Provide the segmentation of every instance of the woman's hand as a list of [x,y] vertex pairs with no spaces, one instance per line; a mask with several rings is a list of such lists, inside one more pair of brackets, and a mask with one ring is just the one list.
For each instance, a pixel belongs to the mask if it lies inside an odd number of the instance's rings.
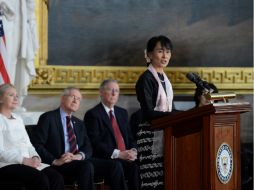
[[28,158],[24,157],[23,160],[22,164],[35,168],[39,167],[41,162],[41,160],[37,157]]

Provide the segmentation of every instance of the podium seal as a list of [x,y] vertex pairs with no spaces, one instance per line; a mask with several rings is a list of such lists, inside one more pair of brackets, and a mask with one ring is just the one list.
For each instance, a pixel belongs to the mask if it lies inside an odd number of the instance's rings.
[[226,143],[222,143],[217,152],[216,163],[216,167],[218,179],[219,179],[221,183],[225,184],[228,183],[231,177],[233,170],[233,155],[230,146]]

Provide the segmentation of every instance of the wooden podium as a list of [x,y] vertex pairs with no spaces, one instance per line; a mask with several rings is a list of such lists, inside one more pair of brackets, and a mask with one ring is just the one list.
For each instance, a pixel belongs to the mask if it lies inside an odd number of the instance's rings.
[[241,190],[240,143],[240,113],[251,111],[250,104],[245,102],[246,103],[222,103],[212,104],[198,108],[193,109],[186,111],[180,112],[172,116],[168,116],[158,119],[152,121],[153,128],[158,129],[164,129],[164,144],[165,142],[164,152],[165,190]]

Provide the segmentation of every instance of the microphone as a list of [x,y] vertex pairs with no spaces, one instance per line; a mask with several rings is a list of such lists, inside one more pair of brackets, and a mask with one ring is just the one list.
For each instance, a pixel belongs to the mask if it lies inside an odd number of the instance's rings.
[[211,89],[210,87],[208,83],[209,82],[204,81],[200,78],[198,74],[194,73],[187,73],[186,76],[189,80],[196,84],[196,86],[202,89],[207,92],[212,93],[213,91],[212,87]]

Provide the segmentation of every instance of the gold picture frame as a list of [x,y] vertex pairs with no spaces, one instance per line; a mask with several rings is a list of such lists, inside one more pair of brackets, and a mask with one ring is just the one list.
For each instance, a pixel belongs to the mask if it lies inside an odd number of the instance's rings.
[[[122,94],[135,94],[135,84],[139,76],[147,68],[143,67],[123,67],[118,66],[114,67],[110,66],[59,66],[47,65],[48,51],[48,0],[36,0],[36,11],[38,27],[38,32],[40,47],[35,62],[37,76],[34,79],[29,86],[29,94],[57,94],[64,88],[68,86],[75,86],[80,88],[83,94],[97,94],[99,85],[102,80],[108,78],[115,78],[119,83]],[[253,94],[253,67],[172,67],[166,69],[166,73],[170,79],[173,86],[174,92],[176,94],[193,94],[195,86],[195,84],[191,83],[186,77],[186,73],[191,72],[197,72],[200,74],[201,78],[209,82],[213,82],[222,91],[232,91],[237,94]]]

